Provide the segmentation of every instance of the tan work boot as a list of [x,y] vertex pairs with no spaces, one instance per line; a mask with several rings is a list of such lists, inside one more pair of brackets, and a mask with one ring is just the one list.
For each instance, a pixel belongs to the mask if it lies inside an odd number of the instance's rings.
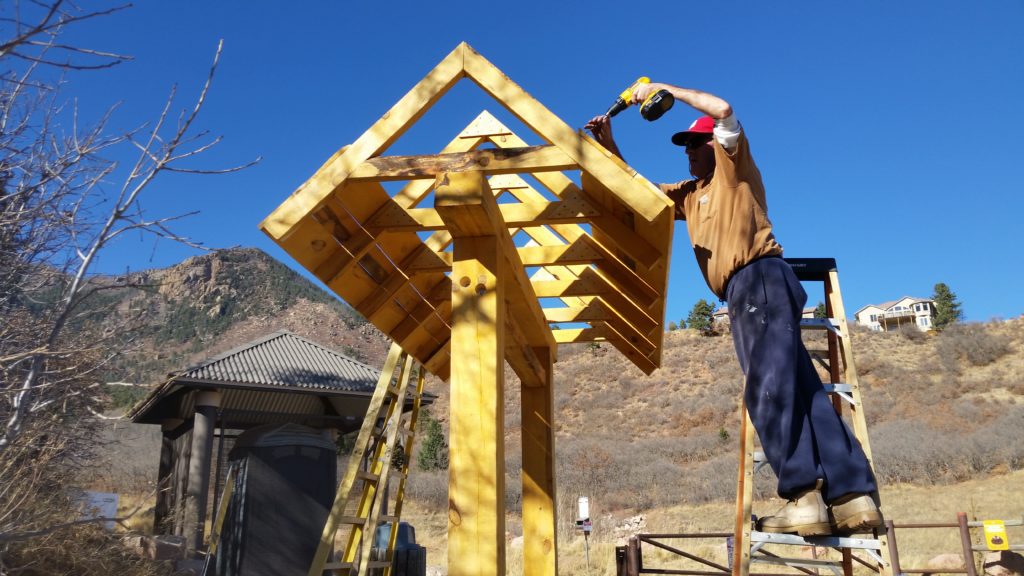
[[848,534],[869,531],[882,525],[884,519],[870,494],[847,494],[837,499],[830,504],[829,509],[833,527],[838,532]]
[[828,512],[820,491],[822,483],[819,479],[814,487],[798,495],[785,504],[780,510],[773,515],[760,519],[758,523],[758,529],[765,532],[778,533],[794,533],[800,536],[821,536],[831,534]]

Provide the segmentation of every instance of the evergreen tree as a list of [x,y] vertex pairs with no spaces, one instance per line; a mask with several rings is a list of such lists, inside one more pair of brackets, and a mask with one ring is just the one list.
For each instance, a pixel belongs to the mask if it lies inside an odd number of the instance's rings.
[[446,470],[448,467],[448,447],[439,421],[426,414],[427,424],[426,436],[417,458],[417,464],[421,470],[435,470],[433,469]]
[[685,323],[689,328],[698,330],[704,335],[710,335],[714,333],[714,306],[711,302],[701,299],[693,307]]
[[813,317],[817,319],[824,319],[828,318],[826,306],[823,302],[819,302],[814,311]]
[[677,325],[674,321],[670,321],[668,325],[668,331],[674,331],[678,329]]
[[936,309],[933,325],[936,330],[940,330],[963,319],[963,313],[961,309],[961,304],[953,291],[944,283],[937,283],[934,287],[934,292],[932,296]]

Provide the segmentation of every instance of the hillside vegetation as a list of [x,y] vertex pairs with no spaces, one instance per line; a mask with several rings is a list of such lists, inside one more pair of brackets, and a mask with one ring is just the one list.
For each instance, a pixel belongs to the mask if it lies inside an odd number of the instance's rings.
[[[592,505],[617,517],[657,509],[734,499],[739,400],[743,381],[729,336],[704,337],[692,330],[667,333],[662,368],[647,377],[609,346],[563,349],[556,367],[557,474],[564,532],[570,535],[573,503],[578,495],[589,495]],[[1024,469],[1024,319],[1003,322],[958,325],[939,334],[912,332],[877,333],[854,329],[854,356],[861,383],[876,471],[883,486],[907,483],[923,486],[944,485]],[[518,382],[507,370],[506,412],[507,504],[518,506],[520,456]],[[417,472],[412,493],[444,510],[446,479],[441,473]],[[764,470],[756,485],[760,499],[773,497],[774,478]],[[437,383],[434,391],[443,397],[432,413],[445,420],[444,387]],[[805,339],[822,337],[805,333]]]
[[[615,527],[632,514],[646,514],[652,528],[727,529],[735,483],[739,399],[743,383],[729,336],[703,336],[689,329],[666,333],[662,367],[647,377],[609,345],[562,347],[555,369],[556,446],[561,540],[572,543],[575,497],[589,495],[594,514],[596,543],[614,544]],[[1024,457],[1024,319],[959,325],[938,334],[911,332],[875,333],[854,329],[854,349],[877,472],[885,493],[906,485],[943,495],[959,483],[1001,479],[1020,490]],[[114,292],[107,303],[126,315],[143,309],[148,320],[110,370],[109,379],[159,384],[165,374],[279,329],[287,329],[378,366],[390,342],[346,306],[257,249],[236,249],[205,254],[167,269],[139,273],[149,288]],[[142,498],[151,490],[157,466],[157,430],[118,422],[98,461],[102,472],[93,477],[93,487]],[[431,565],[443,564],[447,471],[422,471],[414,465],[409,488],[411,518],[430,549]],[[506,499],[509,537],[522,533],[519,516],[521,451],[518,379],[506,369]],[[439,396],[429,413],[448,429],[448,392],[446,383],[430,378],[427,389]],[[757,480],[758,514],[778,507],[769,471]],[[894,508],[905,521],[915,519],[904,505]],[[1018,505],[1008,516],[1024,514]],[[808,332],[809,341],[823,336]]]

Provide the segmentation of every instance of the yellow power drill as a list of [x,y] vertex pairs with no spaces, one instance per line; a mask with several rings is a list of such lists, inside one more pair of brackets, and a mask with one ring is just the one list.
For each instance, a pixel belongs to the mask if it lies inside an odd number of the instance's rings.
[[[673,106],[674,98],[671,93],[663,89],[648,96],[640,106],[640,113],[643,118],[649,121],[653,121],[659,118]],[[651,80],[647,77],[641,77],[623,91],[604,115],[613,117],[630,106],[634,90],[642,84],[649,84]]]

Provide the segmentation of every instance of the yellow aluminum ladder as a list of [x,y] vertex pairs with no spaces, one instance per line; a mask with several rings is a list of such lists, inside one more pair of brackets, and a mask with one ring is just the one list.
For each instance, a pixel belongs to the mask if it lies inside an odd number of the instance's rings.
[[[316,553],[307,576],[322,576],[325,570],[337,574],[365,576],[371,569],[382,570],[384,576],[389,576],[397,537],[399,521],[423,391],[425,370],[397,345],[393,344],[386,359],[375,391],[337,491],[334,503],[326,521]],[[398,450],[405,456],[398,459],[400,480],[391,516],[380,513],[387,496],[385,487]],[[390,521],[392,529],[383,559],[370,559],[374,532],[378,524]],[[350,526],[347,542],[335,562],[329,560],[338,528],[343,525]],[[409,380],[414,370],[416,374],[415,390],[412,394],[412,410],[403,417],[403,408],[409,394]],[[362,484],[358,493],[353,489],[358,481]],[[351,505],[355,509],[346,514]]]

